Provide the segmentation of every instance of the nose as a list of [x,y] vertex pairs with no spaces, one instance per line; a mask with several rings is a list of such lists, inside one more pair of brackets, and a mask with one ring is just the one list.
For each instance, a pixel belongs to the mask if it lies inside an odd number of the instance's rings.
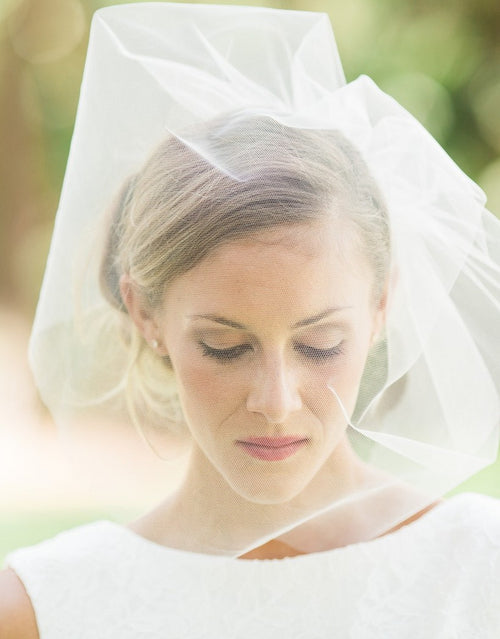
[[302,406],[302,401],[299,391],[296,375],[279,356],[270,361],[265,363],[256,374],[247,398],[247,411],[261,413],[269,423],[283,423],[290,414],[299,410]]

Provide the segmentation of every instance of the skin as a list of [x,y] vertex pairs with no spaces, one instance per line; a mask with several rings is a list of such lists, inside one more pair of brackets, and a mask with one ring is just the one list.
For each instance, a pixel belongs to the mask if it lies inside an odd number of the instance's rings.
[[[183,410],[194,443],[186,481],[177,493],[134,529],[150,538],[152,529],[159,543],[183,548],[189,534],[189,549],[206,551],[209,538],[217,551],[221,525],[228,510],[233,514],[234,536],[242,544],[266,533],[267,528],[255,531],[256,522],[266,521],[269,530],[275,530],[292,512],[307,512],[366,484],[368,474],[349,446],[346,436],[346,415],[353,411],[368,351],[385,320],[385,298],[373,300],[374,280],[369,266],[358,247],[336,222],[272,229],[243,240],[235,240],[214,250],[206,259],[171,283],[160,308],[151,309],[138,295],[131,279],[126,276],[121,279],[122,295],[131,316],[147,341],[158,341],[158,354],[169,357],[176,376]],[[282,460],[267,461],[250,456],[246,443],[253,437],[277,437],[292,436],[303,442],[294,454]],[[200,518],[204,523],[204,540],[192,539]],[[159,539],[157,530],[169,531]],[[338,236],[344,237],[344,244],[338,245]]]
[[34,611],[29,598],[22,583],[17,576],[11,569],[0,571],[0,639],[39,639],[39,635],[36,622]]
[[[196,267],[173,282],[160,309],[151,309],[142,301],[128,275],[122,278],[121,293],[131,316],[147,341],[158,340],[158,355],[169,356],[177,377],[183,406],[194,443],[188,474],[179,491],[145,516],[128,526],[132,531],[158,544],[206,552],[227,549],[228,537],[221,527],[229,510],[236,548],[255,546],[255,540],[266,533],[261,523],[267,520],[269,531],[276,531],[290,513],[309,512],[381,479],[357,459],[345,438],[346,420],[330,387],[334,387],[348,414],[352,411],[368,350],[385,322],[385,297],[374,301],[371,270],[354,244],[337,246],[338,227],[332,224],[271,230],[244,241],[235,241],[213,252]],[[0,639],[39,639],[33,607],[21,582],[11,569],[0,572]],[[282,558],[316,550],[323,531],[313,521],[239,555],[249,559]],[[368,519],[371,526],[380,512],[387,513],[390,498],[380,502],[372,497],[327,524],[338,537],[326,539],[327,548],[358,542],[358,533]],[[280,461],[264,461],[248,455],[237,442],[254,435],[301,435],[308,441],[292,456]],[[207,354],[206,345],[213,349],[235,349],[239,356],[221,359]],[[432,504],[384,534],[414,521],[436,504]],[[214,320],[216,316],[245,327],[240,329]],[[311,357],[312,349],[331,350],[331,354]],[[199,521],[204,521],[199,539],[192,531],[199,531]],[[395,492],[394,502],[401,500],[401,492]],[[327,309],[339,309],[326,315]]]

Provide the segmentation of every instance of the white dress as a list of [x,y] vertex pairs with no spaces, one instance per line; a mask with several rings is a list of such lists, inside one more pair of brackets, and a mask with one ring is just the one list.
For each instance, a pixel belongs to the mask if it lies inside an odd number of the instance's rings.
[[40,544],[11,553],[6,560],[23,581],[35,609],[41,639],[402,639],[500,639],[500,501],[467,493],[447,500],[413,523],[381,538],[334,550],[278,560],[241,560],[173,550],[152,543],[116,523],[101,521],[70,530]]

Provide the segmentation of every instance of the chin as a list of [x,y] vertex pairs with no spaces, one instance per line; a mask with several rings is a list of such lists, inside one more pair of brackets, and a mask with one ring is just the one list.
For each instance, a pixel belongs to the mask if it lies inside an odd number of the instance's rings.
[[235,492],[241,497],[252,503],[263,505],[278,505],[286,503],[290,501],[302,492],[309,482],[311,478],[305,478],[299,482],[297,477],[275,477],[271,474],[263,474],[258,477],[246,478],[246,481],[240,477],[232,482],[230,478],[226,478],[231,488]]

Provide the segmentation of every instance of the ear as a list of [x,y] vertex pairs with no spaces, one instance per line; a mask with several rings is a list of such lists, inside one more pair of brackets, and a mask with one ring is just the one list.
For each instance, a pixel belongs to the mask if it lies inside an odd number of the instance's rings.
[[162,340],[161,330],[155,313],[148,302],[140,292],[135,284],[128,274],[123,274],[120,279],[120,291],[123,302],[131,319],[147,343],[151,345],[158,354],[164,356],[168,355]]
[[372,344],[376,342],[377,339],[383,331],[386,321],[388,311],[397,279],[397,273],[394,271],[389,274],[385,283],[376,307],[375,311],[373,332],[372,335]]

